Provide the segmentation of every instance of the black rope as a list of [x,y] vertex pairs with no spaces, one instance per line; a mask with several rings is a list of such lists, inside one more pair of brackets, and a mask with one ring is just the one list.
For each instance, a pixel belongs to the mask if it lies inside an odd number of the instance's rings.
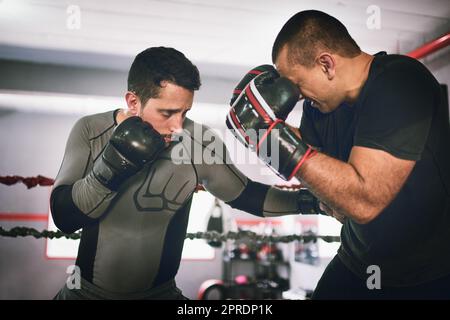
[[37,238],[37,239],[42,238],[49,238],[51,239],[56,238],[60,238],[64,237],[70,239],[80,239],[82,233],[76,232],[78,233],[67,234],[60,231],[49,231],[47,230],[39,231],[33,228],[23,227],[15,227],[9,230],[5,230],[0,225],[0,236],[11,237],[22,237],[31,236]]
[[[209,241],[217,241],[224,242],[228,240],[246,240],[265,243],[288,243],[293,241],[312,242],[310,241],[316,242],[318,238],[323,240],[326,242],[340,242],[340,236],[324,236],[316,235],[313,233],[309,233],[301,235],[287,235],[283,236],[269,235],[260,235],[250,231],[246,231],[230,232],[222,234],[215,231],[205,232],[187,233],[185,238],[190,240],[199,239],[203,239]],[[0,236],[9,237],[24,237],[31,236],[38,239],[43,238],[55,239],[54,238],[80,239],[81,235],[81,232],[69,234],[59,231],[50,231],[46,230],[40,231],[32,228],[22,227],[15,227],[9,230],[6,230],[0,227]]]

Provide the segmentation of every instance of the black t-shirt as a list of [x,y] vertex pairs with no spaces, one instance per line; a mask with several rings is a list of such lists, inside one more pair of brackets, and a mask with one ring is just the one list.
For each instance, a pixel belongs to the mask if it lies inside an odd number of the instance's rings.
[[450,133],[447,107],[439,84],[429,71],[418,61],[404,56],[396,55],[376,55],[371,65],[368,78],[356,102],[352,105],[343,104],[331,113],[323,114],[305,101],[300,130],[305,141],[310,144],[320,148],[323,153],[346,162],[354,145],[383,150],[398,158],[416,161],[415,167],[397,196],[374,220],[367,224],[359,224],[347,218],[341,232],[341,245],[338,254],[344,264],[362,279],[368,279],[367,266],[378,265],[381,271],[381,284],[388,286],[409,286],[433,280],[450,273]]

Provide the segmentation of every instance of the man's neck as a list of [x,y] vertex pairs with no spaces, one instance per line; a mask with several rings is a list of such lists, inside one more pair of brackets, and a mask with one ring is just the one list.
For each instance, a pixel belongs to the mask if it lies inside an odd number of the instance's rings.
[[127,110],[129,109],[118,109],[120,110],[116,113],[115,118],[117,125],[118,125],[123,121],[129,117],[134,115]]
[[346,101],[350,103],[354,103],[358,98],[360,93],[368,78],[371,64],[374,58],[375,57],[366,53],[362,52],[361,54],[354,58],[346,60],[346,70],[348,70],[346,73],[347,77],[346,82]]

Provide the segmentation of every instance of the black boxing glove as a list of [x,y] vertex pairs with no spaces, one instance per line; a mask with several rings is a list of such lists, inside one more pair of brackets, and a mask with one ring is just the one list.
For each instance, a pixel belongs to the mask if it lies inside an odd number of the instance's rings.
[[269,71],[276,71],[272,65],[263,65],[256,67],[249,71],[241,80],[234,89],[233,92],[232,96],[230,100],[230,106],[232,106],[233,105],[235,101],[242,92],[252,79],[264,72]]
[[299,208],[300,214],[316,214],[327,215],[327,213],[322,210],[319,205],[319,201],[311,192],[304,188],[301,188],[298,192],[297,203]]
[[[231,109],[227,117],[226,122],[227,127],[235,133],[236,137],[243,143],[253,149],[257,148],[258,142],[257,131],[264,129],[269,129],[275,122],[284,121],[297,102],[300,93],[297,87],[288,79],[280,76],[272,66],[264,65],[253,69],[248,73],[244,77],[233,92]],[[243,91],[236,97],[237,94],[242,86],[244,86]],[[244,85],[248,79],[252,79],[245,86]]]
[[94,164],[93,171],[94,177],[102,184],[109,189],[114,191],[118,189],[122,182],[140,170],[145,164],[154,160],[157,156],[165,147],[165,142],[161,135],[148,123],[143,121],[140,117],[134,116],[126,119],[116,127],[111,137],[102,154]]
[[[227,126],[242,143],[257,152],[258,156],[283,179],[290,180],[295,174],[303,163],[312,154],[312,149],[299,138],[284,122],[296,104],[300,95],[300,91],[295,84],[285,77],[281,77],[275,69],[264,66],[264,71],[252,79],[234,101],[226,120]],[[249,77],[247,73],[244,79]]]

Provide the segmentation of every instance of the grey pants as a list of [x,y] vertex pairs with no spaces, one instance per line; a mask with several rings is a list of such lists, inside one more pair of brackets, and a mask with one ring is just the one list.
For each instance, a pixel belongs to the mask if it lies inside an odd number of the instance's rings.
[[81,278],[81,289],[69,289],[65,284],[53,299],[56,300],[149,300],[153,299],[158,300],[188,300],[184,295],[183,297],[181,290],[177,288],[174,280],[169,281],[157,287],[143,292],[126,294],[122,293],[114,293],[108,292],[101,288]]

